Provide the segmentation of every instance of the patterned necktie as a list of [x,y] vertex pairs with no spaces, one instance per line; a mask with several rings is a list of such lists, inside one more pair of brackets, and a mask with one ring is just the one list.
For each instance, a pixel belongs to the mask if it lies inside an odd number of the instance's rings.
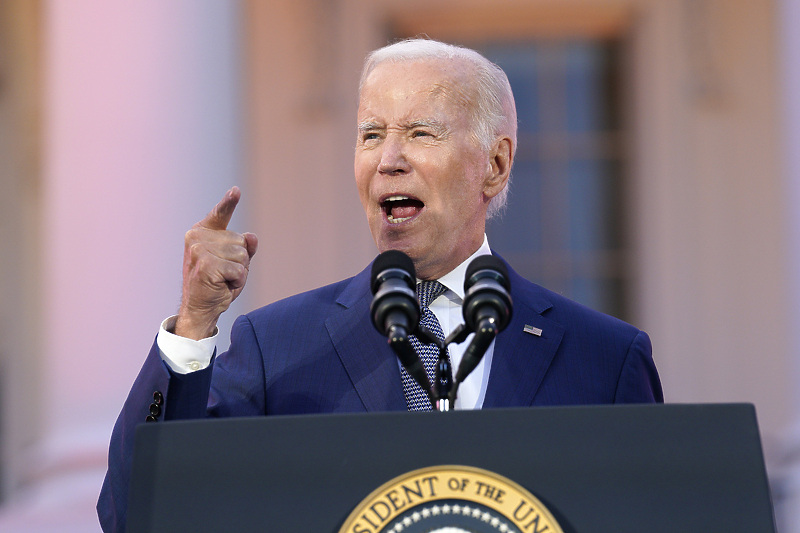
[[[445,292],[446,287],[437,281],[423,281],[417,284],[417,292],[421,307],[420,325],[430,330],[439,340],[444,341],[444,335],[440,325],[434,313],[429,309],[428,305],[439,296]],[[416,381],[402,368],[403,387],[407,405],[408,411],[433,410],[427,395]],[[439,355],[439,348],[433,343],[424,345],[416,336],[410,335],[409,339],[414,349],[421,359],[431,384],[435,384],[435,369]]]

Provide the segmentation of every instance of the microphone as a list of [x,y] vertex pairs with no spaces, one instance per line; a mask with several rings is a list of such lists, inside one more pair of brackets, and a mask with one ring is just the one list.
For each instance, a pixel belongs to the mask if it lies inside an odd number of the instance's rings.
[[395,250],[389,250],[379,255],[375,260],[372,267],[371,289],[374,296],[370,308],[371,317],[374,325],[381,334],[388,336],[395,332],[402,334],[408,334],[412,333],[419,321],[420,309],[415,290],[416,278],[414,265],[410,258],[402,252]]
[[464,286],[465,294],[462,310],[467,329],[475,333],[474,337],[465,351],[455,377],[456,384],[461,383],[478,364],[496,335],[508,325],[512,314],[512,301],[509,293],[510,289],[509,275],[504,263],[498,258],[492,255],[482,255],[473,260],[467,268]]
[[420,315],[420,306],[416,294],[416,277],[413,262],[405,253],[395,250],[390,250],[380,254],[373,263],[371,274],[371,290],[374,296],[370,306],[370,312],[373,324],[381,334],[387,336],[388,343],[410,375],[416,380],[432,400],[431,386],[423,364],[410,342],[407,336],[414,333],[419,323]]

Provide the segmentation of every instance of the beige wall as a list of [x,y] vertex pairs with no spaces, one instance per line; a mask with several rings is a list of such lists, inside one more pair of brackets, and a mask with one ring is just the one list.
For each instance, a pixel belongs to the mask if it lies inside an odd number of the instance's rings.
[[766,440],[775,440],[792,417],[793,362],[790,347],[791,332],[787,320],[786,207],[783,201],[784,180],[780,164],[776,20],[772,1],[651,2],[639,9],[632,31],[634,99],[632,103],[635,203],[639,208],[636,227],[638,239],[639,305],[642,323],[652,333],[669,402],[720,402],[743,401],[755,403]]
[[335,2],[300,1],[272,3],[252,2],[247,3],[248,82],[248,180],[246,193],[252,208],[252,230],[260,237],[260,251],[251,270],[247,297],[255,306],[349,276],[363,268],[375,253],[354,187],[352,163],[357,80],[361,61],[372,40],[351,16],[352,9]]

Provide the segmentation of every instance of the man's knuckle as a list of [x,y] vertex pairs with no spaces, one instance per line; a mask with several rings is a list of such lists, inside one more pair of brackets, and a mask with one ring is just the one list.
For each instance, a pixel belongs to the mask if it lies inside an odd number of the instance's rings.
[[188,245],[189,254],[194,260],[198,260],[202,258],[205,247],[203,243],[195,241]]
[[188,230],[185,234],[184,238],[187,245],[200,241],[202,238],[202,234],[203,230],[195,226]]
[[243,265],[249,264],[249,256],[245,248],[237,247],[234,256],[235,261]]

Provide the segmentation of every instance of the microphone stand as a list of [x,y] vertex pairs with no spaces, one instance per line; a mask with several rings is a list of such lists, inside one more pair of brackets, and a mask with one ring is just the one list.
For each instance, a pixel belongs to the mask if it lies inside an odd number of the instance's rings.
[[452,371],[446,344],[442,343],[436,367],[435,380],[435,395],[436,401],[435,406],[437,411],[442,412],[451,411],[454,407],[454,401],[451,403],[449,396],[452,388]]

